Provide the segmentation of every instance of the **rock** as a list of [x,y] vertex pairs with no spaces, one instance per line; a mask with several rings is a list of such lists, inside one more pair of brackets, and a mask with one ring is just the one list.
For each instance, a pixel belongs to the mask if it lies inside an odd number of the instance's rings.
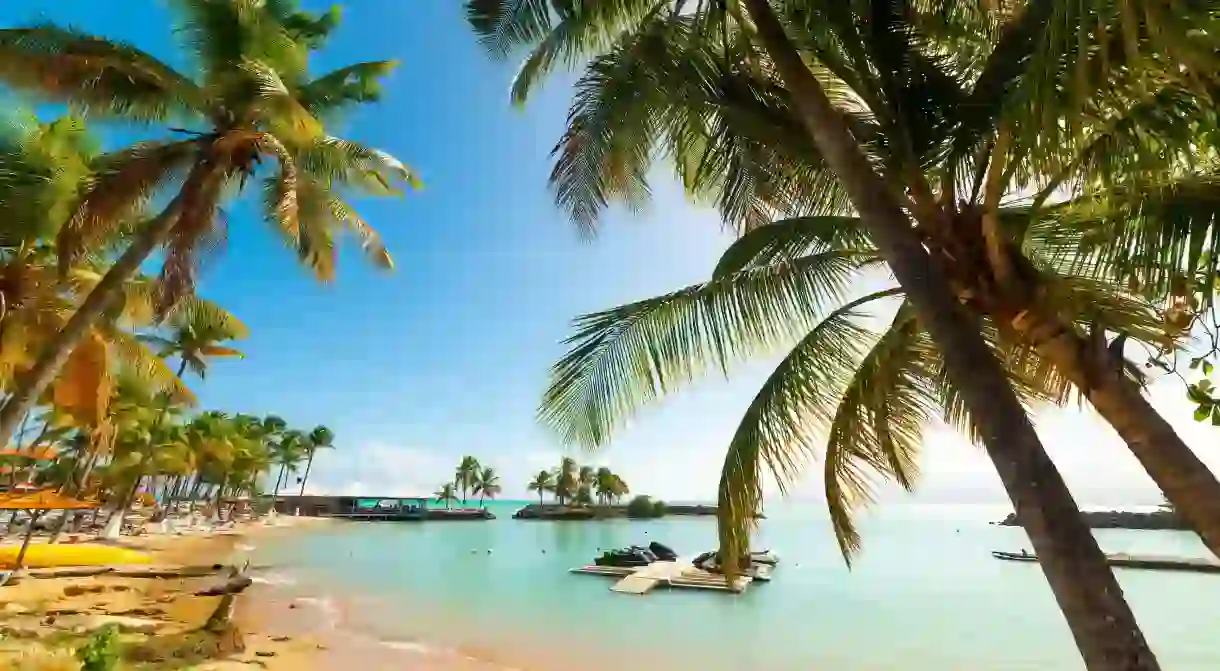
[[86,587],[82,585],[69,585],[63,588],[63,592],[64,596],[71,597],[78,596],[84,594],[88,591]]
[[290,636],[275,636],[270,639],[274,642],[280,642],[278,643],[288,642],[292,640]]
[[258,657],[265,657],[263,658],[275,657],[277,653],[270,651],[256,651],[254,654]]

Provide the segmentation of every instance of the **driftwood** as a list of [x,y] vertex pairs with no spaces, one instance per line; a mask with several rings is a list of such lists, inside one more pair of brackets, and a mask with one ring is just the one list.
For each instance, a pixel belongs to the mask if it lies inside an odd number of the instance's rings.
[[22,577],[48,579],[52,578],[106,576],[130,578],[162,578],[166,579],[206,577],[223,573],[229,567],[219,564],[198,566],[130,566],[60,567],[26,570]]
[[218,594],[222,595],[220,602],[208,619],[203,628],[206,631],[219,635],[233,634],[235,630],[231,622],[236,603],[236,595],[245,590],[253,582],[244,574],[250,565],[248,561],[240,570],[235,566],[229,568],[229,579],[225,584],[220,586]]
[[228,594],[239,594],[249,587],[253,584],[253,579],[245,575],[240,574],[229,578],[224,582],[194,593],[195,596],[220,596]]

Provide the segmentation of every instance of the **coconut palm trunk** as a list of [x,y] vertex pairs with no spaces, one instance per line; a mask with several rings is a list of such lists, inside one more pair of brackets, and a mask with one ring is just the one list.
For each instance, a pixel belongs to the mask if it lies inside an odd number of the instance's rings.
[[307,466],[302,478],[299,495],[303,497],[305,489],[310,473],[314,457],[316,452],[316,448],[310,448],[307,460]]
[[1031,540],[1055,597],[1067,620],[1087,667],[1092,671],[1151,670],[1160,668],[1099,549],[1063,480],[1046,453],[997,360],[990,351],[975,324],[960,310],[946,276],[931,260],[901,207],[866,159],[846,125],[794,47],[767,0],[743,0],[757,31],[757,36],[790,92],[800,120],[845,188],[868,233],[906,292],[919,318],[943,354],[947,371],[958,385],[972,413],[988,453]]
[[167,240],[181,213],[187,208],[200,206],[200,200],[210,184],[221,177],[222,173],[217,163],[207,158],[201,158],[192,169],[176,197],[140,232],[88,295],[62,329],[47,344],[35,363],[16,383],[7,401],[0,410],[0,436],[10,436],[21,419],[32,407],[61,369],[74,349],[79,345],[90,330],[116,303],[125,284],[135,276],[154,250]]
[[1110,353],[1104,340],[1086,338],[1063,326],[1058,319],[1035,308],[1006,319],[1027,342],[1035,343],[1039,354],[1054,364],[1087,398],[1100,415],[1112,426],[1180,515],[1198,534],[1211,552],[1220,557],[1220,481],[1145,398],[1137,384],[1126,376],[1120,352]]

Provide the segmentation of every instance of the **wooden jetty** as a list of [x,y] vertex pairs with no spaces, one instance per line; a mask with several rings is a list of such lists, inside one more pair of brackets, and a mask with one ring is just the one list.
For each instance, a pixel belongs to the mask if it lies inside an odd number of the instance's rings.
[[[1151,555],[1133,555],[1125,553],[1106,554],[1106,564],[1115,567],[1150,570],[1178,571],[1206,573],[1220,573],[1220,562],[1204,558],[1197,558]],[[998,551],[992,551],[993,557],[1006,561],[1037,562],[1037,556],[1033,554]]]
[[690,560],[681,559],[674,561],[658,561],[643,567],[615,567],[591,565],[570,569],[572,573],[608,576],[622,578],[609,588],[614,592],[633,594],[644,594],[661,585],[677,588],[688,588],[737,593],[744,592],[753,579],[747,576],[738,576],[731,584],[723,575],[711,573],[694,567]]

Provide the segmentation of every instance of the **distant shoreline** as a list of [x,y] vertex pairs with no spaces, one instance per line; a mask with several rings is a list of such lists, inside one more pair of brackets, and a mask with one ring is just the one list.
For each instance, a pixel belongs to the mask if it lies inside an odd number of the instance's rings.
[[[1149,512],[1138,512],[1112,510],[1081,512],[1085,522],[1089,528],[1096,529],[1159,530],[1177,530],[1186,531],[1190,529],[1176,513],[1164,510]],[[1001,526],[1023,526],[1018,521],[1015,513],[1010,513],[1001,521],[992,523]]]
[[[629,513],[627,505],[608,505],[572,506],[549,503],[530,503],[512,514],[514,519],[569,520],[569,521],[633,518]],[[666,504],[664,516],[716,516],[717,506],[698,504],[687,505],[679,504]]]

